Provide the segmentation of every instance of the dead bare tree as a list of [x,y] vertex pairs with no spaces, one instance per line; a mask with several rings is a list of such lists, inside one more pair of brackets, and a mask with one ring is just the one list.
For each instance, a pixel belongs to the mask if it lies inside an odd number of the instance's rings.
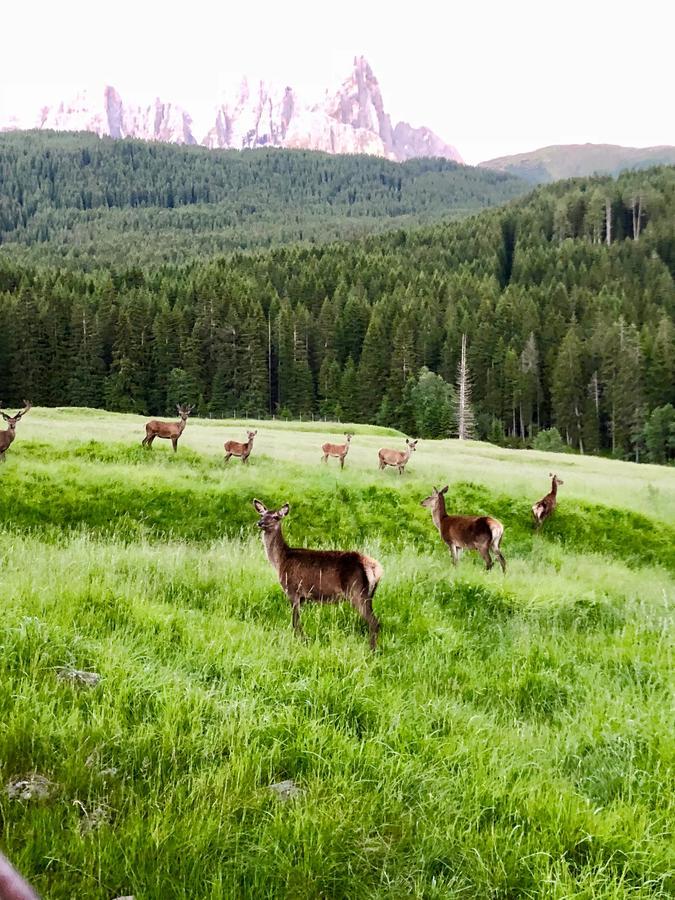
[[466,355],[466,335],[462,334],[461,354],[458,369],[456,395],[456,415],[458,439],[471,439],[475,433],[473,412],[471,402],[472,382]]

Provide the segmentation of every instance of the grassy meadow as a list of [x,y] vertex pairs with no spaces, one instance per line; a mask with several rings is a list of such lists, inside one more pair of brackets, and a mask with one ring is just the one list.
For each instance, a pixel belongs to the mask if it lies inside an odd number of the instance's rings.
[[[593,458],[506,450],[478,443],[420,441],[404,476],[376,468],[379,446],[403,447],[403,435],[358,425],[343,472],[336,460],[320,464],[322,441],[338,441],[346,426],[311,423],[189,421],[176,455],[159,438],[150,452],[141,447],[144,418],[92,411],[33,409],[20,424],[0,474],[0,563],[3,573],[0,642],[0,847],[48,900],[133,896],[137,898],[663,898],[675,896],[672,608],[675,595],[675,470]],[[363,550],[381,560],[385,573],[373,605],[382,625],[377,653],[369,652],[366,627],[348,605],[303,607],[304,643],[291,633],[289,605],[264,554],[251,501],[255,495],[271,507],[291,503],[284,533],[291,544]],[[456,571],[420,499],[448,482],[447,511],[496,515],[503,523],[507,572],[485,570],[477,554],[465,553]],[[557,511],[540,534],[532,534],[529,506],[549,489],[549,470],[564,478]],[[223,466],[223,440],[244,438],[246,424],[260,429],[247,467],[235,459]],[[47,796],[34,800],[10,799],[7,785],[36,774],[48,779]],[[96,671],[102,680],[91,689],[58,678],[62,667]],[[269,787],[290,778],[298,795],[285,800]]]

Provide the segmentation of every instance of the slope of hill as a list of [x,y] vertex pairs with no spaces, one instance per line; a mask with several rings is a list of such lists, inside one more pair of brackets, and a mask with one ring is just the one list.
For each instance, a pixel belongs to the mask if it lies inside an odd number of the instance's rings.
[[[250,464],[223,470],[222,440],[242,434],[244,422],[190,421],[175,457],[168,446],[140,448],[144,420],[137,416],[35,408],[1,468],[5,502],[0,505],[0,557],[5,561],[0,638],[0,803],[3,848],[44,898],[102,900],[118,897],[266,900],[542,897],[639,900],[673,897],[673,782],[671,600],[675,590],[675,470],[605,460],[509,451],[472,442],[422,442],[404,477],[376,470],[377,449],[403,442],[358,428],[344,472],[320,462],[320,443],[345,427],[310,432],[291,423],[261,425]],[[374,655],[358,616],[347,604],[303,607],[304,643],[292,635],[290,608],[262,546],[251,501],[256,495],[273,509],[290,502],[284,532],[291,546],[357,548],[379,559],[385,571],[373,604],[382,628]],[[421,500],[433,485],[449,483],[448,510],[497,516],[503,524],[507,572],[487,571],[475,552],[465,552],[456,570]],[[545,488],[549,470],[565,473],[558,508],[541,533],[533,534],[528,507]],[[35,775],[44,778],[42,800],[13,799],[8,786]],[[102,680],[91,689],[67,678],[74,669],[97,672]],[[271,787],[291,780],[288,798]]]
[[316,247],[292,246],[157,269],[133,267],[136,234],[121,234],[124,266],[115,271],[78,272],[46,267],[30,268],[10,258],[0,265],[0,395],[6,403],[20,403],[24,397],[43,405],[104,406],[113,410],[162,413],[187,400],[210,414],[328,415],[392,426],[421,437],[447,435],[453,426],[452,384],[455,380],[462,333],[467,336],[478,435],[499,441],[529,444],[540,430],[554,425],[572,448],[664,462],[675,454],[668,431],[675,412],[675,240],[672,211],[675,200],[675,168],[664,168],[603,178],[558,182],[498,210],[486,211],[467,220]]
[[0,134],[0,241],[4,251],[35,247],[26,257],[34,261],[66,262],[69,257],[78,265],[124,262],[177,261],[239,249],[299,241],[335,239],[470,213],[488,206],[495,206],[524,193],[527,184],[512,176],[465,166],[440,158],[412,160],[399,164],[372,156],[333,156],[317,152],[284,150],[228,151],[99,138],[88,134],[29,133]]
[[606,174],[616,176],[624,169],[642,169],[654,166],[675,164],[675,147],[669,146],[634,148],[603,144],[585,144],[581,145],[555,145],[525,153],[493,159],[479,163],[479,167],[505,172],[523,179],[531,183],[544,183],[572,177]]

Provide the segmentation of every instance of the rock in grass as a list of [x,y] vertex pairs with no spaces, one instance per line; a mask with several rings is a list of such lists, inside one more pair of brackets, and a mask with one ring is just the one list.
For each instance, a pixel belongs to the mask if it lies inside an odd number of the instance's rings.
[[17,778],[11,779],[7,787],[7,792],[9,799],[28,801],[39,801],[48,799],[53,793],[56,786],[45,777],[38,774],[34,774],[25,778]]
[[89,671],[79,670],[68,667],[62,667],[57,670],[57,678],[62,681],[67,682],[74,685],[92,688],[96,686],[100,681],[101,677],[98,673]]
[[294,799],[302,795],[302,789],[291,779],[289,779],[270,785],[269,788],[272,792],[276,794],[278,798],[284,801]]

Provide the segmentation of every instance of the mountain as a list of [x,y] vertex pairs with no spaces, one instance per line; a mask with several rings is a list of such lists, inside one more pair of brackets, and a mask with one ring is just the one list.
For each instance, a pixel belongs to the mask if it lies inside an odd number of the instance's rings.
[[640,148],[623,147],[618,145],[588,143],[577,145],[554,145],[525,153],[497,158],[481,162],[479,166],[515,175],[533,184],[550,182],[571,177],[580,177],[598,174],[618,175],[620,171],[628,169],[641,169],[663,164],[668,165],[675,164],[675,146],[663,146]]
[[[84,267],[125,262],[174,262],[250,248],[341,239],[450,217],[459,218],[489,206],[495,207],[528,191],[527,183],[512,176],[437,158],[412,159],[399,163],[375,155],[331,154],[312,151],[265,148],[248,152],[163,143],[102,137],[87,133],[25,132],[0,133],[0,256],[18,255],[43,265],[48,259]],[[142,110],[129,114],[110,93],[107,109],[117,135],[124,135],[134,122],[151,134],[166,135],[171,128],[180,137],[189,124],[175,108],[159,104],[154,116]],[[268,96],[267,109],[282,110],[277,121],[283,121],[283,95]],[[264,129],[258,118],[258,135],[280,136],[278,132],[263,131],[274,121],[268,116]],[[370,136],[371,146],[383,139],[363,127],[356,133]],[[335,123],[334,148],[347,122]]]
[[[24,127],[44,130],[93,132],[100,137],[129,138],[190,145],[199,143],[213,149],[251,149],[263,147],[318,150],[334,154],[369,154],[397,161],[432,155],[462,163],[459,152],[426,127],[416,128],[402,121],[393,126],[385,109],[379,84],[366,59],[359,57],[354,60],[352,71],[335,93],[327,92],[320,102],[312,103],[303,98],[292,88],[244,78],[221,98],[214,108],[212,124],[205,134],[195,134],[191,114],[176,104],[157,99],[152,104],[140,104],[124,100],[112,86],[105,86],[100,93],[82,91],[71,101],[44,107],[36,118],[26,123]],[[18,122],[14,119],[0,130],[15,130]]]

